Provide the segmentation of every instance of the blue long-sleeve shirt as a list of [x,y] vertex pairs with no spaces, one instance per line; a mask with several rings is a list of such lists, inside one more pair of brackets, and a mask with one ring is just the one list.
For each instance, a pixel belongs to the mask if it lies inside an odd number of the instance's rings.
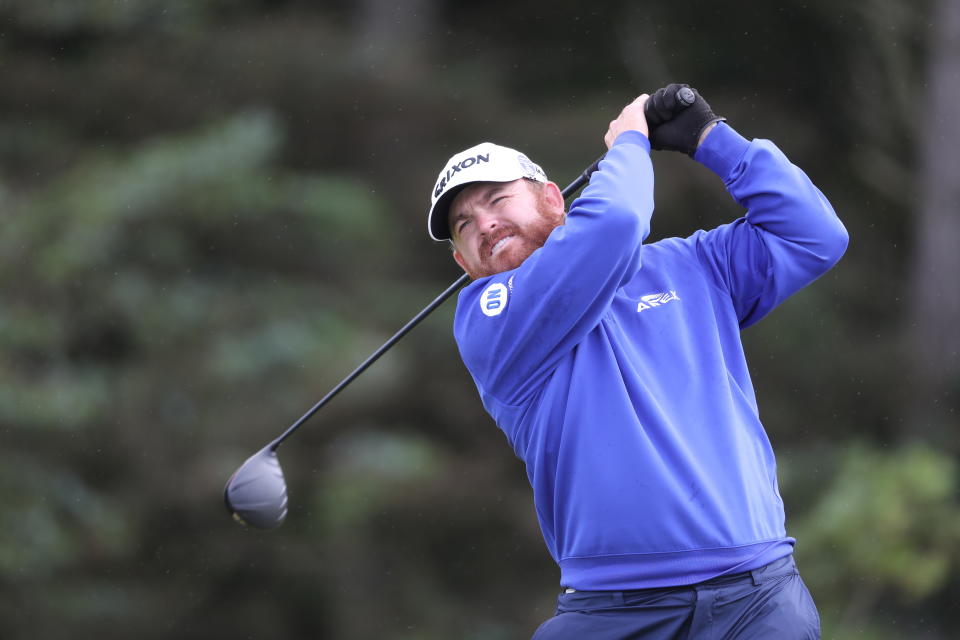
[[460,293],[453,330],[464,361],[477,386],[484,405],[526,466],[545,543],[561,569],[561,585],[582,590],[616,590],[683,585],[762,566],[791,552],[794,540],[786,535],[772,449],[761,424],[739,332],[830,268],[847,247],[847,233],[819,189],[768,140],[747,141],[723,122],[713,130],[694,157],[721,177],[733,198],[748,210],[744,217],[711,230],[644,245],[653,211],[653,174],[647,138],[636,131],[620,134],[581,196],[572,203],[565,222],[519,268],[474,281]]

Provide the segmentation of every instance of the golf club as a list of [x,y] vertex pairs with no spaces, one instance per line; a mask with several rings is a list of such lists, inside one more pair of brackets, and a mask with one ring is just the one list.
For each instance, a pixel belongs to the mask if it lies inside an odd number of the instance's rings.
[[[285,478],[276,453],[277,448],[310,418],[426,317],[470,280],[469,275],[463,274],[372,354],[279,436],[248,459],[237,469],[227,482],[224,493],[227,509],[237,521],[259,529],[270,529],[281,525],[287,515],[287,494]],[[568,186],[562,192],[565,199],[585,185],[603,157],[589,167]]]
[[[303,424],[449,297],[469,281],[469,275],[463,274],[330,391],[318,402],[279,436],[245,461],[232,475],[227,482],[224,491],[224,499],[229,513],[239,522],[258,529],[272,529],[283,523],[287,513],[287,492],[285,479],[276,452],[277,448]],[[565,200],[584,186],[603,158],[602,155],[561,192]],[[685,107],[692,103],[685,92],[693,93],[685,88],[678,91],[678,102]]]

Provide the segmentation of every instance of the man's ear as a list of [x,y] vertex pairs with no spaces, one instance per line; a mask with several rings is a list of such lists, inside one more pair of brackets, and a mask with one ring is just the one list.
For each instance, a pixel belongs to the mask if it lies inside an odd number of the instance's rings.
[[563,215],[565,211],[565,201],[561,190],[557,184],[551,181],[544,184],[543,192],[546,202],[552,211],[556,214]]
[[462,256],[458,250],[454,249],[453,254],[452,254],[455,260],[460,267],[466,272],[468,272],[465,261]]

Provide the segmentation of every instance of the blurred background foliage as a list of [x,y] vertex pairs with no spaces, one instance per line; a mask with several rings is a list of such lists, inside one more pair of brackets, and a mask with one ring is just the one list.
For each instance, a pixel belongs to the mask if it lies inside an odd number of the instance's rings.
[[[283,528],[267,533],[241,530],[227,518],[220,495],[225,480],[244,459],[281,431],[459,274],[446,251],[423,233],[429,189],[442,162],[454,151],[485,138],[524,149],[563,185],[599,154],[606,125],[633,96],[673,81],[690,82],[746,136],[771,138],[824,189],[852,234],[850,250],[837,268],[744,335],[764,420],[779,456],[789,529],[799,540],[797,555],[831,638],[946,638],[955,637],[960,513],[957,470],[960,200],[952,155],[960,141],[954,109],[960,98],[960,7],[957,0],[731,3],[530,2],[231,0],[3,0],[0,14],[0,637],[278,638],[525,639],[552,610],[558,574],[540,540],[524,472],[481,407],[449,334],[453,303],[444,306],[324,410],[281,455],[290,486],[292,512]],[[683,158],[657,153],[655,239],[713,226],[740,214],[713,176]]]

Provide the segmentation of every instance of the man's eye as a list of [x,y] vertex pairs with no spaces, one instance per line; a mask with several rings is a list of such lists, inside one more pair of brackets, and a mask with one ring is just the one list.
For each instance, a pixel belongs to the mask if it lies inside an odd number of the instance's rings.
[[504,195],[502,196],[496,197],[492,202],[493,205],[497,205],[500,202],[506,199],[509,196]]
[[457,228],[458,233],[462,233],[462,232],[465,227],[470,221],[468,220],[463,220],[458,226],[458,230]]

